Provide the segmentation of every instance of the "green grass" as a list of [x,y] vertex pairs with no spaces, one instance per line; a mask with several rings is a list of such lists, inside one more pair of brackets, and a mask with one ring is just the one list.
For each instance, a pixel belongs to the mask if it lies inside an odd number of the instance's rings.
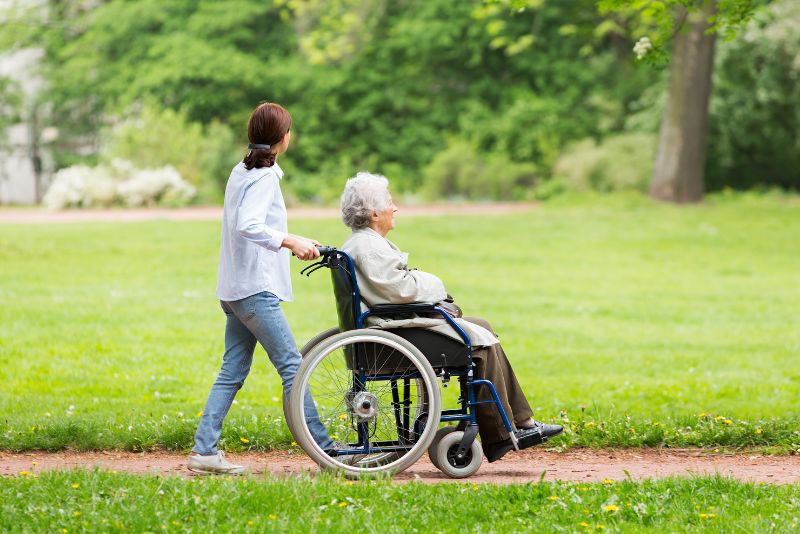
[[[466,313],[485,316],[495,326],[539,419],[566,421],[567,431],[554,446],[708,446],[768,448],[780,452],[800,450],[800,410],[796,401],[800,379],[800,205],[795,198],[745,198],[680,208],[642,200],[618,197],[598,203],[551,204],[522,215],[403,218],[401,209],[392,239],[411,255],[411,264],[439,274]],[[189,448],[197,419],[221,359],[224,318],[214,297],[219,235],[219,223],[154,221],[143,223],[32,225],[0,225],[0,449]],[[225,425],[223,446],[228,450],[288,447],[291,440],[279,407],[280,384],[260,347],[257,362]],[[309,279],[296,275],[303,264],[293,259],[295,302],[284,307],[299,343],[336,323],[329,280],[324,270]],[[331,244],[341,244],[348,232],[335,220],[293,220],[291,229]]]
[[396,486],[384,480],[352,483],[325,476],[309,479],[242,478],[197,478],[188,480],[175,477],[142,476],[83,470],[73,470],[0,478],[0,529],[4,532],[150,532],[175,531],[222,532],[460,532],[467,531],[496,532],[532,531],[605,532],[700,531],[723,532],[790,532],[796,528],[800,501],[800,486],[755,485],[722,478],[690,478],[604,484],[546,483],[515,485],[435,484],[412,483]]

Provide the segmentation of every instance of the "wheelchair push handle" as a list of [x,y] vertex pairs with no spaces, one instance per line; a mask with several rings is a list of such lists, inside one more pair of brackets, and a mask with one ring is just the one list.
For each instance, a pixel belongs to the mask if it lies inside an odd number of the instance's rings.
[[309,276],[317,270],[323,267],[336,268],[339,261],[336,253],[337,249],[334,247],[319,245],[315,245],[321,255],[318,261],[302,269],[300,273]]
[[[320,245],[315,245],[315,246],[318,250],[321,256],[329,255],[332,252],[336,250],[335,247],[326,246]],[[292,256],[296,256],[294,252],[291,252]]]

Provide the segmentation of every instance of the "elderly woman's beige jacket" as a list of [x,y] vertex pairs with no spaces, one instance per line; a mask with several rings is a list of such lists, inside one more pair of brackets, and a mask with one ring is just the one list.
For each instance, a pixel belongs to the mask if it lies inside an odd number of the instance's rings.
[[[392,243],[370,228],[356,229],[341,248],[351,257],[355,265],[357,280],[362,300],[362,311],[373,305],[386,303],[401,304],[416,302],[427,302],[434,303],[446,298],[447,294],[443,282],[435,275],[408,267],[408,254],[401,251]],[[413,327],[425,328],[461,340],[457,332],[443,319],[428,318],[416,316],[406,319],[388,319],[368,316],[367,326],[381,329]],[[473,347],[490,346],[499,343],[498,339],[488,330],[478,325],[456,318],[457,324],[469,335]]]

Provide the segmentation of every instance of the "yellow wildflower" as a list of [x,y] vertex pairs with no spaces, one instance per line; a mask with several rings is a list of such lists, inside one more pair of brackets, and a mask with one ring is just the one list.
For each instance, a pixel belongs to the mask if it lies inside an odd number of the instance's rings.
[[764,431],[760,428],[756,428],[755,431],[756,434],[762,434],[763,432]]
[[589,527],[589,523],[585,521],[582,521],[579,525],[583,527]]
[[27,471],[20,471],[19,474],[19,476],[28,476],[29,474],[29,472]]
[[196,416],[198,417],[202,417],[203,413],[203,411],[198,411],[200,412],[197,412]]
[[549,500],[554,501],[558,501],[559,499],[559,497],[554,495],[552,495],[548,497]]
[[614,480],[608,479],[604,479],[603,482],[603,484],[610,485],[614,484]]
[[728,419],[725,419],[724,422],[725,425],[731,425],[733,423],[732,420]]
[[74,513],[73,511],[73,516],[76,517],[80,516],[81,514],[81,512],[79,511],[75,511]]
[[70,486],[74,489],[77,489],[81,486],[77,483],[74,483]]
[[600,530],[604,530],[606,528],[605,526],[601,524],[597,524],[596,527],[596,529]]
[[338,504],[339,507],[347,507],[348,505],[348,503],[344,501],[343,501]]
[[246,444],[250,442],[250,440],[246,438],[242,437],[240,437],[240,440],[241,442]]
[[701,519],[711,519],[716,517],[716,514],[712,513],[701,513],[699,514]]
[[277,519],[277,515],[273,514],[269,514],[268,519],[272,521],[273,521]]
[[610,512],[614,512],[618,510],[619,508],[618,506],[613,504],[608,504],[610,505],[605,505],[603,508],[604,511]]

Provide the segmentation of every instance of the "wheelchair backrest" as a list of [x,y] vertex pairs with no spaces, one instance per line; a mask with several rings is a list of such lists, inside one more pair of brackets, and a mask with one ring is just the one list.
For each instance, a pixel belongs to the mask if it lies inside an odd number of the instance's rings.
[[357,318],[360,313],[360,294],[358,288],[354,265],[351,258],[344,252],[337,250],[333,253],[337,256],[330,264],[331,275],[335,298],[340,331],[356,330]]
[[[353,260],[345,253],[334,248],[322,264],[330,268],[340,331],[348,331],[357,329],[357,320],[361,312],[361,299]],[[446,336],[419,328],[400,328],[389,331],[405,339],[420,350],[434,367],[461,368],[469,365],[470,349],[462,343]],[[413,365],[400,352],[392,351],[387,353],[384,347],[375,348],[372,343],[362,343],[355,346],[344,347],[347,369],[369,369],[380,374],[414,369]],[[381,366],[377,368],[374,359],[375,350],[380,350]],[[358,348],[358,354],[352,348]]]

